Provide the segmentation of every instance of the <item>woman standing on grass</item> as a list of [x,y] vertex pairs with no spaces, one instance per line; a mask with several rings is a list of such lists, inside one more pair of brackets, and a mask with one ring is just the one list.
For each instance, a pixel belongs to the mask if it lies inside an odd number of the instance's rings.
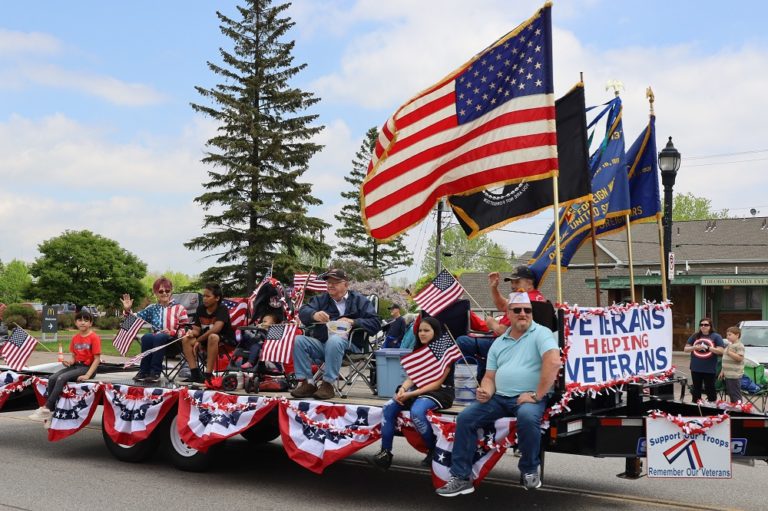
[[[189,321],[186,308],[172,300],[172,294],[173,286],[170,280],[162,276],[153,283],[152,289],[158,303],[151,304],[135,315],[151,325],[152,333],[147,333],[141,337],[141,348],[142,352],[168,343],[171,339],[182,336]],[[165,349],[161,349],[141,359],[139,373],[132,379],[137,382],[152,383],[159,382],[162,369]],[[125,315],[130,315],[133,301],[129,294],[124,294],[121,299]]]

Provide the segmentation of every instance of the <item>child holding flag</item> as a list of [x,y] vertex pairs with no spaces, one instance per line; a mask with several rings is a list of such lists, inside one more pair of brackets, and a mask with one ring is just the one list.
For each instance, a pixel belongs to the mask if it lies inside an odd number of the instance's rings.
[[[429,410],[451,408],[455,397],[454,384],[454,358],[436,379],[419,387],[413,381],[410,374],[403,384],[397,388],[396,395],[384,406],[382,416],[382,446],[380,451],[369,458],[369,462],[379,468],[385,470],[389,468],[393,459],[392,449],[397,417],[401,410],[410,409],[411,417],[415,427],[428,449],[428,453],[421,464],[426,467],[430,466],[435,445],[436,439],[427,416]],[[426,317],[421,320],[418,331],[418,343],[410,357],[429,349],[428,345],[442,337],[442,329],[439,321],[432,317]],[[446,363],[453,357],[449,351],[461,355],[454,343],[453,349],[445,350]],[[440,363],[439,359],[435,358],[435,364]],[[407,374],[408,369],[405,364]]]
[[79,332],[74,335],[70,343],[71,360],[62,362],[65,367],[49,377],[47,388],[47,399],[45,404],[28,417],[39,421],[49,421],[55,408],[57,402],[66,384],[74,381],[81,382],[92,378],[95,373],[100,362],[101,348],[101,338],[92,330],[93,318],[89,312],[80,310],[75,316],[75,324]]

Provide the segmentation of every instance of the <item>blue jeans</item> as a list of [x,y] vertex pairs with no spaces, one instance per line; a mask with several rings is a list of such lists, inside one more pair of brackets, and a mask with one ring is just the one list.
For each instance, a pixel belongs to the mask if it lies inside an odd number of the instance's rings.
[[[163,361],[165,350],[161,349],[141,359],[139,372],[145,374],[151,374],[160,375],[163,367]],[[166,333],[147,333],[141,337],[141,351],[143,352],[156,347],[167,343],[171,340],[171,336]]]
[[344,352],[348,351],[359,353],[360,349],[348,340],[336,335],[330,335],[325,343],[309,336],[299,335],[295,340],[293,354],[296,379],[311,381],[313,375],[311,368],[312,362],[325,363],[323,381],[333,384],[338,378],[342,363]]
[[490,425],[499,418],[512,416],[517,418],[518,449],[522,452],[518,467],[522,474],[535,473],[540,465],[541,425],[541,420],[546,407],[546,397],[535,403],[525,403],[517,406],[517,397],[506,397],[495,393],[487,403],[475,402],[460,413],[457,419],[455,438],[452,453],[452,462],[450,471],[452,475],[464,479],[469,479],[477,444],[477,432],[481,427]]
[[456,341],[462,353],[466,357],[470,357],[476,361],[477,365],[477,376],[478,382],[481,382],[486,370],[486,363],[488,352],[496,337],[484,337],[459,336]]
[[[412,420],[416,429],[422,438],[427,448],[431,449],[435,447],[436,439],[426,415],[428,411],[437,408],[437,403],[430,398],[417,397],[413,403],[410,410]],[[404,407],[393,399],[385,404],[382,411],[382,425],[381,429],[382,439],[382,448],[391,452],[393,445],[393,439],[396,427],[396,420],[399,413]]]

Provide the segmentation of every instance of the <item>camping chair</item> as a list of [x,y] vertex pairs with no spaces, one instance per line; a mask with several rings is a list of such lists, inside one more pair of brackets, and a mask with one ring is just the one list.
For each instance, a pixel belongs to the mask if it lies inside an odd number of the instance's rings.
[[[470,318],[470,300],[463,299],[455,302],[444,309],[434,316],[441,324],[444,330],[448,330],[454,339],[467,334],[469,332]],[[430,317],[429,314],[422,310],[421,317]]]
[[[174,382],[184,368],[188,366],[182,352],[181,342],[176,342],[164,350],[164,360],[162,372],[162,376],[169,382]],[[195,292],[187,292],[183,293],[177,293],[172,295],[172,300],[184,306],[187,312],[188,320],[188,326],[193,324],[196,317],[197,308],[202,301],[202,294]]]
[[765,366],[759,364],[754,367],[744,366],[744,375],[748,377],[761,388],[755,392],[748,392],[742,388],[742,396],[744,400],[749,402],[754,406],[759,407],[760,411],[765,412],[766,402],[768,402],[768,380],[765,374]]

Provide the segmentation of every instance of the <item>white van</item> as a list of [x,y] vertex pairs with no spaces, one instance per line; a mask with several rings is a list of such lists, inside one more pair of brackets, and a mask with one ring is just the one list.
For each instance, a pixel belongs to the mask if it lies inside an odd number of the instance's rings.
[[745,347],[746,364],[751,366],[750,361],[768,366],[768,321],[743,321],[738,325],[741,329],[741,340]]

